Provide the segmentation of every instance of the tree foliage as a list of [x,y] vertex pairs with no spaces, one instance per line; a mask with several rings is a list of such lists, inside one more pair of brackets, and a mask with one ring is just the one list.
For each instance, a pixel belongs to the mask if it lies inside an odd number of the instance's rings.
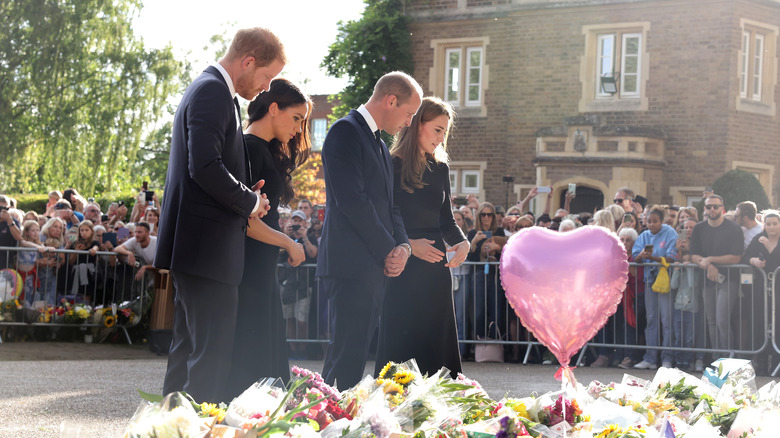
[[770,208],[770,204],[767,195],[760,183],[754,175],[742,170],[736,169],[727,172],[716,180],[712,185],[714,193],[719,195],[723,198],[725,208],[729,210],[734,209],[738,203],[745,201],[754,201],[759,211]]
[[143,170],[135,165],[143,144],[161,145],[159,121],[167,106],[169,97],[179,92],[184,65],[175,59],[170,49],[148,50],[133,36],[130,19],[141,7],[140,0],[27,0],[0,2],[0,97],[0,132],[4,133],[0,147],[0,186],[7,192],[44,192],[53,188],[75,187],[84,194],[116,191],[139,185]]
[[361,104],[366,102],[371,95],[376,81],[386,73],[398,70],[411,74],[413,69],[407,18],[403,14],[403,0],[365,0],[366,7],[361,18],[355,21],[339,22],[337,39],[331,46],[321,65],[330,76],[340,77],[349,76],[350,82],[337,96],[341,103],[334,108],[331,117],[335,119],[342,117],[352,108],[356,108]]
[[300,167],[295,170],[292,175],[296,201],[291,202],[291,206],[297,206],[297,200],[306,199],[310,200],[312,204],[325,204],[325,183],[322,175],[322,162],[321,153],[317,152],[311,152],[307,161]]

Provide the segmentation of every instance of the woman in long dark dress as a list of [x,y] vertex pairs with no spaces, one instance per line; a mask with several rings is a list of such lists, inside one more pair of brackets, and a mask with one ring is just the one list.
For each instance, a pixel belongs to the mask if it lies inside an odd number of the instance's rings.
[[[393,158],[394,174],[394,202],[399,207],[412,248],[412,255],[400,277],[389,278],[381,317],[376,365],[377,374],[388,361],[401,362],[415,358],[422,373],[432,374],[446,366],[454,377],[461,369],[450,272],[448,268],[459,266],[466,258],[469,246],[463,233],[454,220],[450,200],[449,170],[446,152],[446,138],[452,124],[453,112],[450,105],[437,98],[426,97],[410,125],[399,132],[390,152]],[[454,252],[452,259],[447,263],[445,251]],[[452,247],[445,250],[445,242]]]
[[283,317],[277,270],[280,247],[286,249],[292,266],[298,266],[306,257],[302,247],[280,231],[277,207],[288,203],[294,196],[291,172],[306,161],[310,148],[308,121],[312,106],[310,99],[292,83],[284,79],[275,79],[267,92],[261,93],[248,107],[248,124],[245,137],[251,168],[252,184],[264,179],[262,190],[269,198],[270,210],[263,218],[250,220],[245,248],[245,268],[239,288],[239,300],[234,351],[228,385],[233,398],[255,382],[266,377],[290,379],[285,321]]

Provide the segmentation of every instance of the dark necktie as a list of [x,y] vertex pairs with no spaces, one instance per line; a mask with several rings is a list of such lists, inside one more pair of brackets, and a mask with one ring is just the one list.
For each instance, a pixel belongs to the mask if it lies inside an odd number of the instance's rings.
[[382,143],[381,137],[380,130],[377,130],[374,132],[377,144],[380,150],[380,152],[382,159],[386,162],[385,148],[384,147]]

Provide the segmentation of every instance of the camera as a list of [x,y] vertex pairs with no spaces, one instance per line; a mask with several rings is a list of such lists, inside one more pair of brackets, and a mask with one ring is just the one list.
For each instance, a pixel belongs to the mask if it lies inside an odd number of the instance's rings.
[[295,224],[293,225],[291,225],[291,229],[293,232],[298,231],[301,227],[301,225]]

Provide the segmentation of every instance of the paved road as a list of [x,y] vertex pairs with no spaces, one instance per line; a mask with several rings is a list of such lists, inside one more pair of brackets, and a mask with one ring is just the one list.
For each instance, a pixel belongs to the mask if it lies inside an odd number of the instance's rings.
[[[121,437],[123,430],[141,401],[136,389],[152,393],[161,393],[167,358],[156,356],[143,347],[130,346],[67,343],[0,343],[0,438],[51,437],[89,437],[110,438]],[[540,394],[560,388],[560,383],[553,379],[556,368],[552,366],[507,364],[464,363],[464,374],[480,382],[494,400],[506,395],[523,397],[535,392]],[[574,373],[582,384],[596,379],[606,382],[622,380],[623,371],[615,368],[607,369],[577,368]],[[294,364],[319,372],[322,367],[322,361],[294,361]],[[655,372],[637,370],[634,375],[650,380]],[[368,363],[366,373],[373,372],[373,363]],[[758,383],[765,383],[770,379],[762,377]]]

